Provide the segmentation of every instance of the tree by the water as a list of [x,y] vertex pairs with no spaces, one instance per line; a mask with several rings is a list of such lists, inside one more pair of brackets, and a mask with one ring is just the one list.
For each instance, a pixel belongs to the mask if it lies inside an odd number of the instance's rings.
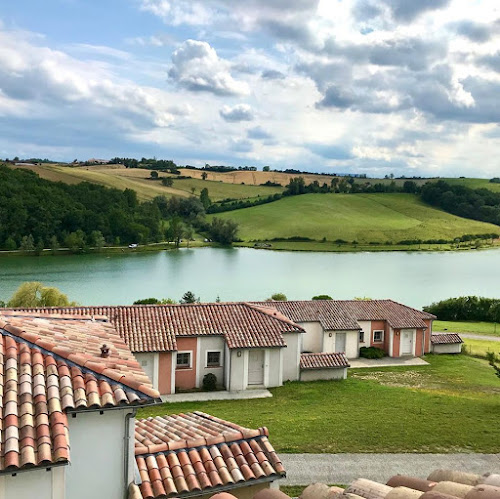
[[54,287],[45,286],[40,282],[32,281],[34,282],[26,282],[20,285],[7,304],[8,307],[20,308],[43,307],[56,306],[60,307],[77,305],[75,302],[70,302],[66,294]]

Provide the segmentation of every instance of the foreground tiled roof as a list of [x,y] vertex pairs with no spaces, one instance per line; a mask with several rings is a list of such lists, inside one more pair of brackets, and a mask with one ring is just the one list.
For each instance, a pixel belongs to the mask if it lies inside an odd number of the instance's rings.
[[385,320],[394,328],[426,328],[425,319],[435,319],[433,315],[409,307],[391,300],[310,300],[308,301],[292,301],[254,302],[257,306],[273,307],[291,320],[298,323],[319,321],[325,330],[360,330],[358,321],[369,320]]
[[[120,356],[126,353],[113,345],[107,325],[93,324],[71,318],[70,324],[54,318],[18,317],[0,315],[0,472],[58,463],[67,463],[69,456],[68,426],[66,412],[153,403],[158,394],[143,381],[143,372],[139,379],[135,379],[135,375],[139,376],[140,366]],[[104,334],[114,355],[106,359],[78,352],[87,348],[92,352],[92,342],[102,338]],[[77,345],[75,328],[79,327],[83,345]],[[115,332],[115,338],[121,343],[119,336]],[[119,373],[122,366],[125,372]]]
[[179,497],[200,491],[210,493],[222,488],[233,488],[251,484],[252,482],[270,480],[285,476],[285,471],[282,464],[268,439],[268,433],[266,428],[251,430],[200,412],[153,418],[136,421],[135,442],[135,453],[141,479],[140,490],[145,499],[175,496]]
[[281,314],[272,312],[244,303],[212,303],[210,304],[163,305],[107,306],[33,309],[37,312],[54,312],[77,315],[107,317],[115,327],[133,352],[169,351],[177,349],[176,336],[202,336],[217,335],[225,337],[229,348],[246,348],[285,347],[283,333],[294,332],[303,332],[303,329]]
[[343,368],[349,367],[350,366],[344,353],[302,353],[300,359],[300,370],[313,369]]
[[463,343],[463,341],[459,334],[455,333],[432,333],[431,340],[432,344],[458,344]]

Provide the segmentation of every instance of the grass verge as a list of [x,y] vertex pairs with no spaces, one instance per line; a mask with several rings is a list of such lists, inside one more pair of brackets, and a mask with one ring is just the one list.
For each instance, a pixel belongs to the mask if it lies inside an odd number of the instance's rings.
[[486,361],[468,356],[430,355],[425,358],[431,364],[427,366],[380,368],[351,370],[346,381],[293,382],[272,390],[273,398],[268,399],[167,404],[139,410],[139,417],[143,417],[199,410],[204,411],[248,427],[268,426],[273,444],[279,452],[300,453],[373,452],[500,452],[500,382]]
[[441,321],[437,320],[433,322],[433,331],[438,332],[443,332],[447,331],[451,332],[477,334],[483,335],[500,336],[500,324],[488,322],[455,321]]

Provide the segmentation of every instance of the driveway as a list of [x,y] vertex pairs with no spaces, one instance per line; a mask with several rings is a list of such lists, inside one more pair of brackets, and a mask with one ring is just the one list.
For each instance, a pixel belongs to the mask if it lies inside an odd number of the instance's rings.
[[383,367],[406,366],[417,366],[428,365],[427,362],[417,357],[384,357],[380,359],[374,359],[358,358],[349,360],[350,368],[364,368]]
[[425,478],[436,468],[445,468],[482,474],[486,472],[500,473],[500,454],[416,454],[407,453],[403,454],[279,454],[287,473],[287,478],[279,481],[279,485],[306,485],[317,482],[329,484],[349,484],[357,478],[365,478],[384,483],[392,476],[399,473]]
[[459,335],[463,338],[491,341],[500,342],[500,337],[496,336],[484,335],[468,333],[459,333]]

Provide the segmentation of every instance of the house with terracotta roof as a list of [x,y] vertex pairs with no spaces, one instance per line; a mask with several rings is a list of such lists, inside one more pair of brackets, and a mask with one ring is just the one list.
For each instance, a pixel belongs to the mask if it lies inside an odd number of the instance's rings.
[[461,337],[458,333],[453,333],[449,332],[447,333],[436,333],[432,334],[431,339],[431,344],[432,352],[436,354],[448,354],[452,353],[456,354],[461,353],[463,341]]
[[217,492],[230,491],[237,499],[252,499],[256,493],[270,487],[273,482],[285,476],[285,470],[277,454],[269,441],[267,428],[252,430],[201,412],[195,412],[186,414],[174,415],[137,420],[135,430],[135,458],[139,475],[134,484],[144,499],[158,499],[168,497],[191,497],[208,498]]
[[[272,308],[303,328],[306,333],[299,337],[301,341],[299,348],[302,354],[308,353],[318,354],[315,358],[317,367],[329,365],[333,368],[338,360],[320,354],[343,353],[347,359],[357,358],[361,347],[376,347],[382,349],[389,357],[420,356],[431,351],[432,323],[436,316],[415,309],[391,300],[312,300],[308,301],[293,301],[253,302],[255,306]],[[288,366],[283,379],[300,379],[298,370]],[[301,373],[303,365],[311,365],[307,358],[301,361]]]
[[26,313],[4,311],[0,316],[0,498],[9,499],[82,499],[91,497],[113,499],[122,499],[135,475],[135,457],[132,444],[134,433],[134,416],[137,408],[159,402],[159,393],[153,389],[148,378],[126,344],[110,323],[97,321],[89,317]]
[[40,313],[48,312],[70,314],[76,316],[91,316],[95,319],[112,323],[151,380],[154,387],[163,395],[202,387],[204,376],[210,373],[216,376],[218,385],[230,391],[239,391],[257,387],[274,387],[283,385],[285,366],[291,365],[298,370],[300,352],[298,348],[304,329],[276,310],[244,303],[209,303],[208,304],[166,305],[101,306],[34,309],[29,311]]

